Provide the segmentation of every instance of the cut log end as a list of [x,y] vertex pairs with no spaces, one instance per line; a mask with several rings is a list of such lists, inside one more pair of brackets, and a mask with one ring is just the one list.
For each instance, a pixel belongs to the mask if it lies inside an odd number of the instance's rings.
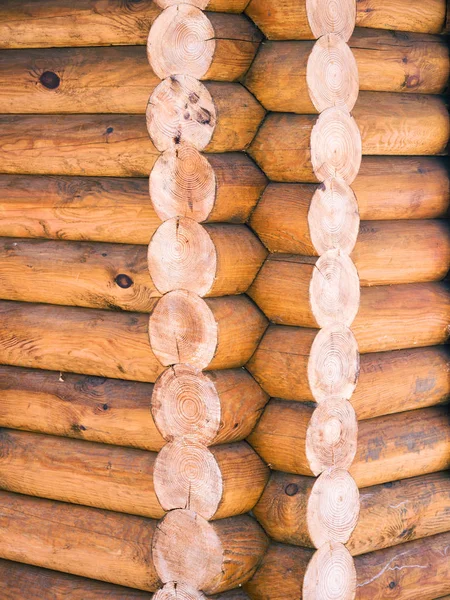
[[332,107],[343,107],[351,111],[355,104],[359,93],[359,86],[358,69],[355,58],[350,48],[339,34],[329,34],[322,37],[316,42],[308,59],[307,68],[307,81],[309,94],[315,108],[320,112]]
[[160,294],[179,289],[187,290],[202,296],[206,295],[214,284],[217,266],[217,257],[215,247],[210,237],[204,227],[191,219],[182,217],[170,219],[162,224],[152,237],[148,251],[148,264],[151,277]]
[[312,198],[308,214],[308,221],[310,237],[316,251],[321,255],[330,250],[337,249],[346,254],[350,254],[355,246],[359,230],[360,220],[357,200],[352,190],[342,179],[330,178],[319,186]]
[[216,196],[216,179],[214,171],[208,160],[194,148],[190,145],[182,143],[175,148],[168,150],[158,158],[151,172],[149,181],[150,195],[153,206],[159,218],[163,221],[175,217],[187,217],[199,222],[206,220],[214,208]]
[[313,413],[307,430],[306,441],[306,454],[312,472],[316,475],[331,467],[348,469],[352,463],[356,453],[358,428],[356,415],[351,403],[347,400],[339,398],[328,398],[320,403]]
[[[181,581],[195,589],[206,589],[222,572],[223,548],[219,537],[211,524],[193,511],[187,510],[175,510],[168,513],[158,525],[154,534],[152,552],[155,568],[162,582],[165,583]],[[189,552],[179,550],[189,548]]]
[[154,595],[152,600],[207,600],[206,596],[201,592],[184,584],[171,582],[166,584]]
[[358,312],[360,301],[360,285],[358,273],[355,266],[349,256],[337,250],[329,250],[318,259],[314,268],[310,286],[310,301],[313,314],[319,326],[324,327],[337,322],[350,326]]
[[209,143],[213,135],[216,124],[216,111],[214,103],[208,90],[203,84],[193,77],[185,75],[172,75],[159,84],[150,97],[146,112],[147,127],[151,140],[159,151],[164,151],[175,147],[184,142],[199,150],[204,149]]
[[155,491],[159,501],[164,510],[183,509],[191,510],[206,519],[211,519],[217,511],[223,492],[222,474],[212,453],[203,444],[182,440],[167,443],[159,453],[156,459],[154,471],[154,481]]
[[316,336],[312,345],[308,365],[308,381],[313,396],[316,402],[320,402],[331,396],[335,396],[349,399],[355,389],[359,373],[359,354],[356,340],[351,330],[343,325],[335,324],[321,329]]
[[188,365],[175,365],[160,376],[155,384],[151,400],[152,414],[158,429],[166,440],[170,441],[177,437],[184,437],[206,444],[212,442],[220,429],[221,411],[221,406],[219,397],[213,382],[200,371]]
[[180,2],[180,0],[155,0],[155,3],[160,7],[164,9],[175,5],[179,5],[181,3],[191,5],[203,10],[207,8],[207,7],[211,0],[183,0],[183,2]]
[[333,543],[322,546],[314,555],[308,565],[305,575],[303,586],[303,600],[316,600],[319,598],[322,600],[354,600],[356,593],[356,573],[354,561],[348,550],[341,543]]
[[164,366],[186,363],[203,370],[209,365],[216,351],[218,340],[218,327],[212,312],[204,300],[195,294],[184,290],[177,290],[164,295],[159,301],[150,318],[149,327],[150,345],[155,355]]
[[199,8],[185,4],[179,4],[167,8],[158,16],[151,27],[147,45],[148,58],[151,66],[158,77],[164,79],[172,75],[188,75],[200,79],[206,74],[211,64],[215,51],[214,30],[211,23],[207,17]]
[[345,544],[349,539],[357,524],[360,506],[358,487],[347,470],[339,468],[332,468],[323,472],[315,483],[308,501],[307,514],[308,533],[314,546],[318,548],[327,543],[338,542]]
[[333,33],[338,34],[342,37],[344,41],[348,41],[352,34],[356,23],[356,4],[355,0],[306,0],[306,9],[309,26],[315,38],[319,38],[327,34]]
[[333,107],[327,109],[320,114],[312,130],[311,137],[311,160],[314,173],[319,181],[323,181],[331,177],[338,177],[351,184],[357,176],[360,167],[362,156],[362,145],[360,132],[354,118],[346,111],[340,108]]

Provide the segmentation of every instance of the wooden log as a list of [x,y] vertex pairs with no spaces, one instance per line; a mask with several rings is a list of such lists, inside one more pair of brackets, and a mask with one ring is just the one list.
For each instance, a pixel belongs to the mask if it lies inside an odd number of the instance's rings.
[[224,518],[246,513],[253,508],[263,491],[269,476],[268,468],[253,450],[244,442],[222,445],[208,449],[200,442],[183,439],[175,439],[163,447],[156,459],[153,477],[156,495],[163,508],[168,511],[187,507],[207,520]]
[[158,429],[167,441],[181,437],[208,445],[241,440],[251,433],[267,401],[268,397],[245,369],[203,372],[185,364],[166,369],[156,382],[151,399],[151,410]]
[[[450,397],[450,382],[448,376],[450,368],[450,351],[445,347],[433,347],[364,354],[360,358],[360,367],[357,387],[350,386],[351,401],[359,419],[367,419],[382,415],[447,403]],[[315,334],[311,329],[276,326],[270,326],[259,345],[254,355],[246,366],[263,388],[270,396],[304,402],[315,400],[308,378],[308,365]],[[350,380],[356,381],[356,372],[343,366],[339,369],[342,375],[335,374],[330,394],[337,389],[341,393]]]
[[[389,283],[401,283],[416,281],[432,281],[435,276],[425,274],[422,269],[438,261],[441,252],[445,255],[448,235],[446,222],[438,220],[400,219],[391,221],[371,219],[360,222],[357,200],[349,187],[337,179],[330,179],[317,188],[311,184],[269,184],[251,218],[250,225],[270,251],[315,256],[333,248],[338,248],[352,256],[362,281],[370,279],[364,274],[365,269],[377,267],[386,255],[391,261],[389,265],[383,264],[380,272],[372,283],[380,282],[391,274],[389,270],[395,263],[398,280],[385,280]],[[363,207],[365,217],[377,216],[376,209],[370,205]],[[371,266],[364,263],[362,258],[368,251],[369,243],[373,254]],[[443,265],[440,276],[436,274],[436,280],[442,279],[445,274]],[[400,242],[404,235],[407,240],[408,249]],[[408,250],[416,255],[408,254],[409,263],[404,259]],[[383,244],[384,253],[379,250],[379,243]],[[439,249],[437,255],[433,252],[437,245]],[[401,272],[397,260],[403,264]],[[409,279],[402,279],[404,272]]]
[[69,598],[76,600],[105,600],[152,600],[152,594],[146,592],[67,574],[15,562],[0,559],[0,591],[4,600],[27,600],[31,597],[35,600],[65,600]]
[[146,112],[147,129],[154,144],[160,151],[175,150],[180,143],[184,143],[199,150],[210,152],[223,152],[244,150],[250,143],[266,113],[257,100],[239,83],[210,82],[203,84],[193,77],[184,75],[172,75],[159,84],[150,97]]
[[[363,287],[361,291],[359,311],[351,326],[356,339],[360,353],[364,353],[411,348],[415,346],[430,346],[445,343],[448,338],[449,294],[448,282],[434,282],[432,283],[416,283],[387,286]],[[267,270],[263,268],[261,275],[251,289],[251,296],[270,320],[276,323],[306,327],[319,327],[310,304],[306,304],[308,296],[304,292],[311,279],[302,275],[306,269],[304,263],[296,262],[304,259],[294,258],[291,262],[269,261]],[[311,265],[307,264],[309,275],[311,272]],[[266,278],[265,274],[270,272],[271,276]]]
[[240,294],[246,292],[262,265],[267,255],[265,248],[249,228],[244,225],[220,224],[201,225],[189,218],[173,218],[164,222],[153,235],[148,251],[148,268],[158,291],[163,294],[178,289],[188,290],[203,296],[220,296]]
[[322,598],[325,600],[330,600],[337,597],[343,600],[354,600],[356,593],[356,571],[353,559],[344,545],[336,542],[332,542],[321,546],[314,554],[309,563],[304,576],[302,598],[305,600],[313,600],[316,598]]
[[[365,487],[435,472],[448,468],[450,461],[449,451],[450,433],[448,411],[446,407],[432,407],[424,409],[359,421],[356,455],[349,471],[359,487]],[[311,408],[300,403],[272,400],[267,406],[262,418],[248,439],[259,455],[275,470],[303,475],[311,475],[311,471],[304,458],[303,451],[306,427],[311,414]],[[342,420],[340,433],[343,439],[346,434]]]
[[[355,564],[357,579],[355,600],[379,600],[386,598],[398,598],[402,600],[432,600],[438,595],[449,591],[449,565],[447,548],[450,540],[450,533],[444,533],[439,535],[399,545],[386,549],[356,557]],[[280,544],[271,544],[256,575],[244,586],[252,600],[283,600],[287,598],[302,598],[302,591],[305,572],[311,555],[311,550]]]
[[161,80],[174,75],[189,75],[197,79],[229,81],[238,80],[248,69],[257,51],[262,35],[255,25],[243,16],[217,13],[203,13],[198,7],[187,4],[176,4],[168,7],[157,17],[151,26],[147,44],[148,59],[153,70]]
[[165,514],[156,494],[153,479],[155,467],[156,454],[152,452],[69,439],[21,431],[0,429],[1,456],[0,461],[0,484],[2,489],[18,493],[89,506],[158,519]]
[[[431,0],[425,4],[419,0],[359,0],[356,4],[356,14],[345,11],[344,5],[350,7],[351,3],[340,2],[335,13],[335,19],[340,20],[344,24],[347,40],[350,36],[356,20],[357,27],[362,27],[438,34],[442,32],[446,13],[446,0]],[[303,0],[296,2],[289,0],[252,0],[245,11],[269,39],[292,40],[313,39],[331,31],[327,27],[326,31],[312,30],[312,23],[307,23],[312,17],[312,11],[316,10],[320,17],[326,14],[328,2],[310,2]],[[327,26],[334,26],[333,21],[329,21]]]
[[160,583],[152,561],[151,547],[156,529],[157,522],[151,519],[58,502],[0,491],[0,557],[6,559],[148,591],[156,591]]
[[[448,531],[450,523],[447,509],[450,495],[450,477],[448,473],[440,472],[364,488],[360,490],[360,509],[358,523],[351,519],[353,515],[350,508],[342,505],[347,501],[337,486],[325,486],[325,501],[320,503],[324,522],[330,527],[347,526],[342,540],[352,555],[358,555]],[[276,541],[301,546],[314,547],[314,537],[317,533],[317,521],[313,518],[317,500],[314,495],[315,479],[306,477],[273,471],[268,485],[253,512],[269,536]],[[329,499],[335,499],[333,505]]]
[[[363,155],[433,155],[445,152],[449,135],[449,123],[447,110],[443,100],[436,96],[387,93],[361,92],[354,108],[352,118],[335,108],[326,109],[320,116],[270,113],[263,123],[249,149],[251,155],[271,180],[285,182],[300,182],[313,183],[334,176],[342,178],[349,184],[353,182],[359,170],[361,150]],[[362,140],[362,150],[360,145],[359,132]]]
[[[153,541],[152,554],[157,572],[163,583],[172,582],[181,582],[199,590],[212,594],[236,588],[249,580],[256,570],[268,546],[268,540],[263,531],[254,519],[248,516],[242,516],[215,521],[210,523],[190,510],[175,510],[169,512],[159,524]],[[189,552],[179,553],[177,548],[186,547],[189,543]]]
[[[292,112],[300,114],[315,114],[333,105],[342,104],[352,110],[358,94],[358,73],[359,77],[359,89],[367,91],[440,94],[445,91],[449,75],[449,53],[447,45],[442,37],[407,33],[400,35],[395,32],[364,29],[356,29],[348,45],[341,39],[334,42],[334,36],[324,36],[315,43],[307,41],[268,42],[263,43],[245,79],[245,84],[267,110],[279,112]],[[327,101],[323,102],[322,95],[328,91]],[[340,80],[335,81],[337,68]],[[321,90],[315,89],[320,84]]]
[[[183,3],[195,6],[203,10],[234,13],[242,13],[246,7],[247,3],[247,0],[187,0]],[[162,8],[166,8],[180,3],[179,0],[155,0],[156,4]]]
[[257,307],[245,295],[229,297],[202,299],[191,292],[183,290],[177,290],[164,295],[158,303],[150,318],[149,330],[150,344],[155,355],[164,366],[185,363],[200,369],[219,369],[241,367],[247,362],[254,352],[267,326],[267,320]]
[[[255,450],[272,468],[292,473],[307,475],[318,475],[323,471],[333,466],[337,468],[348,469],[355,456],[357,433],[356,418],[350,403],[345,400],[329,399],[320,404],[316,410],[312,407],[305,404],[272,399],[267,406],[260,420],[248,440]],[[292,444],[295,444],[296,452],[292,453]]]
[[61,307],[2,301],[0,305],[0,364],[69,372],[140,381],[154,382],[164,369],[152,352],[148,339],[148,314],[124,313],[69,307]]
[[212,596],[207,596],[201,592],[190,586],[183,583],[175,583],[169,582],[162,587],[153,597],[153,600],[206,600],[208,597],[216,600],[249,600],[249,598],[245,592],[240,588]]
[[144,246],[102,243],[74,242],[12,238],[0,238],[0,295],[2,299],[128,311],[151,312],[162,295],[155,287],[148,271],[146,251]]
[[[0,175],[0,232],[1,236],[51,238],[55,239],[96,241],[147,245],[162,220],[175,216],[182,215],[202,221],[214,222],[228,221],[237,223],[246,221],[266,184],[266,177],[244,153],[234,153],[210,155],[207,159],[199,155],[202,162],[206,166],[208,175],[204,180],[191,177],[196,171],[197,160],[192,160],[192,153],[179,153],[171,164],[165,154],[158,159],[151,174],[151,197],[154,207],[148,200],[148,182],[144,179],[130,178],[54,177],[10,175]],[[161,195],[161,187],[154,188],[161,165],[170,172],[174,169],[173,188]],[[189,187],[193,187],[187,200],[192,200],[192,209],[183,194]]]

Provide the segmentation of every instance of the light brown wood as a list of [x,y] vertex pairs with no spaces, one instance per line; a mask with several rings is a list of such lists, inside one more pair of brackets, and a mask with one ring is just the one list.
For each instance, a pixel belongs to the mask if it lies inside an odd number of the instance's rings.
[[109,244],[105,243],[74,242],[12,238],[0,238],[0,295],[2,299],[128,311],[151,312],[161,296],[150,277],[147,266],[146,248],[142,246]]
[[246,221],[266,186],[268,180],[259,168],[243,153],[212,154],[206,157],[187,144],[181,144],[174,150],[169,150],[162,154],[156,162],[150,174],[150,197],[156,212],[163,221],[178,216],[191,218],[199,222],[242,222]]
[[151,547],[156,527],[156,521],[140,517],[42,499],[0,491],[0,554],[2,558],[25,563],[149,591],[156,591],[160,584],[152,560]]
[[268,397],[245,369],[213,371],[203,373],[188,365],[180,364],[165,370],[156,382],[151,399],[151,409],[157,427],[167,441],[177,437],[201,442],[207,445],[235,441],[245,438],[253,429],[267,401]]
[[133,313],[123,313],[71,307],[61,307],[2,301],[0,305],[0,364],[45,369],[132,380],[154,382],[163,369],[151,350],[148,338],[148,315]]
[[[346,20],[346,38],[350,37],[355,20],[357,26],[381,29],[388,29],[427,33],[441,33],[444,25],[446,10],[446,0],[434,0],[424,3],[420,0],[359,0],[356,4],[356,15],[351,17],[349,13],[342,10],[342,2],[336,9],[336,18]],[[313,34],[309,25],[306,12],[308,4],[305,0],[252,0],[245,12],[250,16],[269,39],[289,40],[300,39],[310,39],[323,35],[324,31]],[[320,16],[324,13],[324,2],[320,9],[316,9]]]
[[[330,504],[322,500],[320,505],[325,511],[330,509],[329,520],[323,520],[322,527],[328,524],[333,532],[338,525],[345,524],[347,535],[338,540],[344,543],[352,555],[358,555],[429,536],[448,531],[449,527],[448,503],[450,492],[450,477],[448,472],[440,472],[364,488],[360,490],[360,511],[357,525],[352,511],[346,503],[345,495],[339,492],[339,487],[325,488],[326,499],[330,498]],[[274,471],[271,475],[268,485],[253,512],[270,537],[279,542],[301,546],[314,547],[314,532],[307,518],[313,507],[314,499],[312,492],[318,483],[312,478]],[[335,498],[335,504],[331,504],[331,498]],[[336,514],[330,511],[336,506]]]
[[248,69],[257,51],[259,43],[263,37],[254,24],[243,16],[217,13],[203,13],[198,7],[187,4],[171,5],[161,13],[151,26],[147,44],[147,50],[149,62],[157,76],[162,79],[174,75],[189,75],[197,79],[231,81],[238,80]]
[[[243,12],[249,0],[188,0],[183,3],[190,4],[204,10],[223,12],[238,13]],[[155,0],[156,4],[162,8],[166,8],[180,3],[178,0]]]
[[352,600],[355,598],[356,584],[356,571],[353,559],[344,545],[336,542],[332,542],[323,545],[316,551],[308,565],[304,577],[302,598],[305,600],[314,600],[319,597],[324,600],[328,600],[334,598],[339,598],[343,600]]
[[246,363],[255,350],[267,326],[267,320],[259,310],[245,295],[230,297],[202,299],[191,292],[178,290],[164,295],[157,305],[150,318],[149,331],[151,348],[161,363],[166,366],[182,363],[187,363],[200,369],[217,369],[241,367]]
[[450,533],[444,533],[435,536],[395,546],[388,549],[364,555],[355,559],[357,574],[357,589],[356,600],[376,600],[395,598],[401,600],[414,600],[418,597],[422,600],[431,600],[437,596],[448,593],[450,589],[450,563],[448,559],[448,550],[450,542]]
[[182,217],[169,219],[161,225],[153,236],[148,249],[148,267],[153,281],[158,291],[163,294],[178,289],[188,290],[202,296],[222,296],[240,294],[246,292],[267,256],[267,252],[259,240],[246,225],[218,224],[201,225],[191,219]]
[[[314,114],[334,105],[343,103],[350,111],[354,106],[358,93],[358,73],[359,77],[359,89],[366,91],[440,94],[445,91],[449,74],[449,52],[444,37],[366,29],[357,29],[347,45],[342,41],[336,43],[324,36],[315,43],[307,41],[263,42],[245,80],[246,85],[267,110],[279,112],[292,112],[300,114]],[[322,100],[324,93],[328,95]]]
[[252,140],[265,114],[264,110],[256,99],[239,83],[210,82],[203,84],[193,77],[184,75],[172,75],[159,84],[151,95],[147,105],[146,116],[148,132],[155,146],[161,151],[176,149],[180,143],[185,143],[200,151],[205,149],[209,152],[223,152],[243,150]]
[[337,175],[351,184],[358,172],[361,148],[358,133],[359,128],[362,140],[362,154],[367,155],[433,155],[445,152],[450,128],[446,106],[441,98],[428,95],[420,95],[368,92],[361,92],[354,108],[352,118],[337,109],[327,109],[320,116],[270,113],[263,123],[249,149],[251,155],[272,181],[313,183]]
[[205,600],[206,596],[201,592],[190,586],[183,583],[179,584],[178,583],[168,582],[154,595],[153,600]]
[[253,508],[263,491],[269,476],[268,469],[255,452],[244,442],[223,445],[208,449],[197,441],[175,438],[160,451],[156,459],[153,478],[157,497],[165,511],[188,508],[207,520],[224,518],[246,513]]
[[0,440],[2,451],[0,462],[0,476],[2,488],[9,491],[56,500],[158,519],[165,515],[155,492],[153,478],[155,467],[156,454],[140,450],[94,443],[14,430],[0,429]]
[[[215,593],[235,588],[248,581],[255,571],[268,546],[268,540],[259,525],[249,515],[219,520],[210,523],[190,510],[175,510],[168,513],[164,519],[158,526],[153,542],[152,552],[156,570],[163,583],[180,581],[208,593]],[[189,546],[189,551],[180,555],[176,548]]]

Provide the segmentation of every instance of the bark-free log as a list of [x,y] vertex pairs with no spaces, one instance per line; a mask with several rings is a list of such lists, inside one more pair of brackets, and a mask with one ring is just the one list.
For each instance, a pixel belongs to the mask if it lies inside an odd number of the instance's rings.
[[[249,580],[256,570],[268,546],[268,540],[260,526],[250,516],[242,516],[215,521],[210,523],[190,510],[175,510],[169,512],[159,524],[153,540],[152,554],[156,570],[163,583],[172,582],[181,582],[208,593],[215,593],[236,588]],[[179,553],[178,549],[189,545],[189,552]]]
[[154,144],[160,151],[175,149],[181,143],[185,143],[191,147],[209,152],[222,152],[243,150],[252,140],[265,114],[264,110],[257,100],[239,83],[210,82],[203,84],[191,76],[173,75],[159,84],[150,96],[146,112],[147,129]]
[[171,5],[164,10],[152,24],[147,43],[147,51],[150,64],[157,76],[164,79],[173,75],[189,75],[197,79],[231,81],[239,79],[248,69],[257,51],[262,35],[252,22],[244,16],[216,13],[204,13],[198,7],[186,4]]
[[151,549],[157,522],[151,519],[47,500],[0,491],[0,556],[3,558],[144,590],[156,591],[160,583],[153,564]]
[[[433,407],[424,409],[359,421],[356,454],[349,470],[359,488],[435,472],[448,468],[450,464],[450,436],[449,417],[447,407]],[[269,403],[259,423],[249,438],[251,444],[262,458],[273,468],[282,471],[310,476],[311,472],[305,464],[302,450],[305,438],[305,414],[311,414],[311,408],[299,403],[276,400]],[[341,439],[345,439],[344,421],[341,421]],[[330,416],[334,430],[338,430],[334,415]]]
[[[247,0],[185,0],[184,4],[192,5],[204,10],[221,12],[240,13],[244,11],[248,2]],[[166,8],[180,3],[179,0],[155,0],[156,4],[162,8]]]
[[[338,487],[330,485],[324,488],[325,493],[319,503],[312,492],[315,485],[315,479],[306,477],[279,472],[273,472],[268,485],[254,510],[255,515],[270,537],[277,541],[302,546],[313,547],[314,534],[317,530],[317,522],[312,516],[317,504],[329,519],[325,522],[333,526],[352,523],[354,531],[348,533],[349,541],[341,539],[353,555],[357,555],[433,535],[450,530],[450,517],[448,509],[450,498],[450,475],[446,472],[436,473],[364,488],[360,490],[360,510],[357,524],[349,519],[352,514],[350,508],[345,504],[348,500]],[[348,518],[346,523],[344,517]]]
[[184,583],[179,583],[169,582],[162,587],[153,597],[153,600],[206,600],[209,598],[216,600],[249,600],[249,598],[245,592],[240,588],[212,596],[207,596],[202,592]]
[[[341,1],[336,8],[328,1],[314,2],[306,0],[293,1],[289,0],[251,0],[246,12],[269,39],[289,40],[298,39],[313,39],[329,32],[335,28],[333,20],[327,21],[327,10],[329,6],[333,7],[334,19],[341,20],[342,33],[347,32],[346,38],[350,37],[355,21],[357,26],[362,27],[438,34],[442,32],[446,13],[446,0],[429,0],[425,3],[420,0],[358,0],[356,4],[356,14],[350,11],[350,7],[354,8],[354,3]],[[310,19],[314,19],[314,13],[319,19],[323,18],[327,25],[325,30],[314,30]]]
[[[147,179],[135,178],[49,177],[26,175],[0,175],[0,232],[1,236],[47,238],[137,244],[148,244],[154,232],[163,220],[179,215],[190,217],[202,221],[228,221],[237,223],[246,221],[266,185],[266,177],[244,153],[235,153],[211,155],[207,158],[194,151],[180,150],[169,157],[167,152],[158,159],[151,173],[151,202],[149,202],[149,185]],[[161,175],[167,187],[159,183]],[[203,168],[198,170],[199,160]]]
[[399,35],[392,31],[386,32],[358,28],[354,33],[348,47],[341,38],[326,35],[317,42],[308,41],[268,42],[263,44],[246,77],[245,84],[267,110],[279,112],[310,113],[315,114],[332,105],[342,104],[352,110],[358,94],[358,73],[360,90],[384,92],[404,92],[440,94],[445,91],[449,74],[449,50],[444,38],[419,34],[407,34]]
[[249,228],[244,225],[220,224],[201,225],[189,218],[173,218],[163,223],[153,235],[148,251],[148,267],[153,282],[159,292],[163,294],[177,289],[187,290],[203,296],[224,296],[244,293],[249,288],[267,255],[265,248]]
[[[382,415],[447,403],[450,396],[450,350],[446,346],[440,347],[408,349],[390,352],[369,353],[361,356],[358,383],[354,391],[354,386],[350,387],[351,401],[359,419],[366,419]],[[315,400],[308,379],[308,366],[312,345],[317,333],[310,329],[276,326],[270,326],[247,367],[259,383],[270,396],[305,402]],[[355,381],[357,374],[351,369],[342,365],[332,380],[332,386],[328,393],[342,393],[343,388],[349,380]],[[339,364],[338,353],[335,361],[331,352],[331,364]]]
[[353,117],[336,108],[327,109],[321,115],[269,114],[257,134],[249,149],[251,155],[270,178],[275,181],[292,182],[317,182],[336,175],[352,184],[359,170],[361,150],[363,155],[432,155],[444,153],[447,145],[450,127],[445,102],[436,96],[370,92],[361,92],[352,113]]
[[254,352],[267,326],[267,320],[253,302],[245,295],[229,297],[203,299],[191,292],[178,290],[166,294],[160,299],[150,318],[149,329],[150,345],[155,355],[164,366],[185,363],[201,369],[219,369],[241,367],[247,362]]
[[0,429],[0,487],[9,491],[56,500],[158,519],[165,515],[155,491],[153,479],[156,454],[151,452],[58,437],[20,431]]
[[188,507],[192,511],[206,519],[219,519],[246,513],[254,507],[264,489],[269,475],[267,467],[249,445],[243,442],[217,446],[208,450],[203,444],[196,441],[176,438],[163,447],[156,458],[153,478],[157,498],[166,511]]
[[[449,333],[448,328],[450,291],[448,282],[433,282],[378,286],[361,288],[359,312],[352,324],[352,330],[355,335],[360,353],[375,352],[441,344],[446,342]],[[252,296],[268,318],[276,323],[306,327],[319,327],[310,306],[305,305],[304,289],[307,283],[302,275],[305,265],[294,260],[288,262],[270,261],[267,273],[271,269],[270,263],[276,267],[270,278],[265,279],[265,270],[252,289]],[[310,271],[312,266],[307,264]]]
[[189,365],[181,364],[165,370],[156,382],[151,399],[151,410],[158,429],[168,442],[177,437],[200,442],[206,445],[216,444],[244,439],[253,429],[267,401],[268,397],[245,369],[213,371],[203,373]]
[[15,238],[0,238],[0,299],[44,303],[141,312],[151,312],[161,294],[155,287],[148,272],[146,247],[142,246],[44,240],[34,240]]
[[79,373],[98,376],[141,381],[154,382],[163,369],[151,349],[148,339],[148,315],[135,313],[119,313],[99,310],[2,301],[0,305],[0,360],[1,364]]
[[323,545],[315,552],[306,570],[304,578],[302,599],[307,600],[314,600],[318,598],[329,600],[336,598],[344,600],[354,600],[356,591],[356,572],[354,562],[352,557],[344,545],[338,542],[331,542]]

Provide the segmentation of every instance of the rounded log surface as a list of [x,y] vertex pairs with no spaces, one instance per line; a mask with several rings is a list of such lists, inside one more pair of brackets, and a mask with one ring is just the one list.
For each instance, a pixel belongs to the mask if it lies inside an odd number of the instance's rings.
[[357,176],[360,167],[362,155],[361,137],[357,123],[353,117],[343,110],[336,108],[329,108],[320,114],[311,132],[311,161],[314,173],[319,181],[323,181],[330,177],[338,177],[351,184]]
[[313,245],[318,254],[321,255],[332,249],[337,249],[346,254],[350,254],[354,247],[357,239],[360,221],[357,201],[353,191],[342,179],[332,178],[326,180],[317,188],[312,197],[308,213],[309,234]]
[[317,322],[320,327],[325,327],[337,322],[350,326],[355,318],[359,308],[360,294],[360,284],[357,270],[351,258],[337,250],[329,250],[318,259],[314,266],[310,287],[310,299],[312,311]]
[[344,325],[334,324],[320,329],[313,341],[307,367],[309,387],[316,402],[323,402],[329,395],[349,399],[355,389],[359,373],[359,357],[357,341],[351,330]]
[[[183,4],[190,4],[203,10],[207,9],[211,11],[237,13],[241,13],[245,8],[248,0],[183,0]],[[155,0],[157,5],[163,8],[167,8],[167,7],[180,4],[180,0]]]
[[354,600],[356,592],[356,574],[355,565],[352,557],[343,544],[336,542],[327,543],[315,552],[306,570],[303,586],[303,600],[316,600],[319,598],[322,600]]
[[186,143],[199,150],[203,150],[209,143],[214,133],[216,125],[216,109],[212,98],[207,88],[203,84],[193,77],[185,75],[172,75],[159,84],[150,97],[147,108],[146,115],[147,127],[151,138],[158,150],[163,151],[170,149],[181,143]]
[[357,524],[360,510],[359,489],[351,476],[345,469],[333,468],[323,472],[315,482],[308,500],[307,515],[308,532],[315,547],[319,548],[327,543],[338,542],[345,544],[349,539]]
[[446,10],[446,0],[429,0],[425,3],[421,0],[358,0],[356,22],[357,26],[363,27],[426,33],[441,33],[444,25]]
[[317,111],[321,112],[330,107],[344,107],[351,112],[359,94],[358,68],[352,52],[341,36],[337,34],[324,35],[315,43],[308,59],[306,77],[309,95]]
[[153,600],[207,600],[205,595],[201,592],[183,583],[178,583],[168,582],[153,596]]
[[331,467],[346,469],[351,465],[356,453],[358,425],[354,409],[348,400],[337,398],[327,398],[320,403],[312,414],[311,420],[308,426],[306,437],[306,454],[312,471],[316,476]]

